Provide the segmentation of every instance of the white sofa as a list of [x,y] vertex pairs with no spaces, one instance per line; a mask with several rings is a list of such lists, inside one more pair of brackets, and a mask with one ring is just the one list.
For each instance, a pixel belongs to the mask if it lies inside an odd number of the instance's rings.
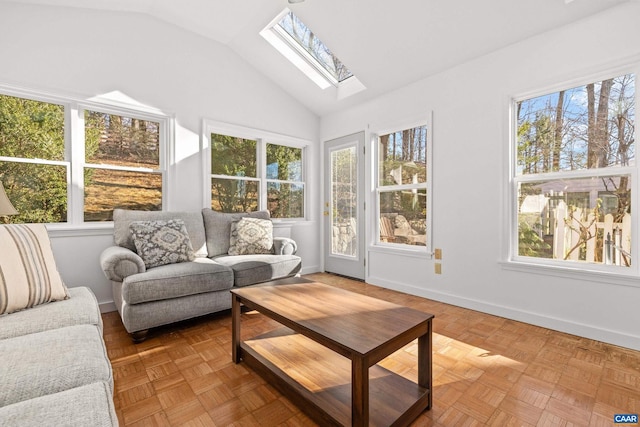
[[66,288],[58,273],[45,227],[40,224],[0,226],[0,312],[0,364],[0,426],[14,427],[57,426],[118,426],[118,421],[114,410],[112,370],[103,338],[103,327],[98,302],[88,287]]

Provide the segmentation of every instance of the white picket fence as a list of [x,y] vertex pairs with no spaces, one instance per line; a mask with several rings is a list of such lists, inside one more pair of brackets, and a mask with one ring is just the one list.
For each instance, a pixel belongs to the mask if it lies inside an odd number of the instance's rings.
[[599,229],[603,229],[602,259],[605,264],[626,265],[630,262],[631,240],[631,215],[626,213],[621,223],[613,223],[613,215],[609,214],[605,215],[603,223],[596,221],[594,213],[577,207],[571,215],[565,201],[560,201],[555,211],[555,225],[553,247],[553,256],[557,259],[579,260],[580,249],[575,247],[581,242],[581,231],[583,235],[582,240],[586,250],[586,262],[596,262],[596,243]]

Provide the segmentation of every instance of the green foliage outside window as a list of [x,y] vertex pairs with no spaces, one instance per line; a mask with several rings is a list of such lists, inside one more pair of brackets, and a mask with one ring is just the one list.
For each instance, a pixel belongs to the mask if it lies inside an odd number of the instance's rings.
[[[25,99],[0,94],[0,156],[27,159],[41,159],[55,161],[65,161],[64,126],[64,106]],[[9,198],[19,214],[8,218],[9,222],[18,223],[65,222],[67,217],[67,168],[63,166],[38,163],[25,163],[9,161],[0,161],[0,176]]]
[[220,175],[250,177],[256,177],[256,141],[247,139],[217,134],[211,134],[212,154],[211,173],[215,175]]
[[[19,214],[5,219],[11,223],[44,223],[67,222],[69,184],[71,179],[69,147],[65,147],[65,106],[0,94],[0,158],[0,177],[9,197]],[[162,175],[158,171],[160,163],[159,123],[99,112],[85,111],[85,140],[78,143],[84,143],[85,161],[95,165],[83,169],[85,221],[110,220],[114,207],[149,210],[161,210],[162,190]],[[105,163],[113,167],[149,168],[155,172],[136,172],[101,168]]]
[[[265,152],[259,159],[258,152],[258,142],[254,140],[212,133],[211,138],[211,209],[222,212],[248,212],[260,209],[268,209],[272,218],[304,218],[304,192],[302,156],[303,149],[268,143],[263,145]],[[261,208],[260,193],[261,183],[266,178],[267,205]]]
[[211,133],[211,174],[216,175],[228,176],[229,178],[212,177],[212,210],[224,212],[246,212],[258,210],[259,189],[257,180],[251,181],[243,178],[255,178],[257,173],[256,163],[257,159],[257,142],[253,140]]
[[289,181],[302,181],[302,149],[273,144],[267,144],[267,179],[275,179]]

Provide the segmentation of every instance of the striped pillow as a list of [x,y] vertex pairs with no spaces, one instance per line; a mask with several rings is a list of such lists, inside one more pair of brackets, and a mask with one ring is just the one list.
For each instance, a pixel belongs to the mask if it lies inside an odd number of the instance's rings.
[[47,231],[43,224],[9,224],[11,225],[0,225],[0,315],[32,307],[49,302],[68,298],[68,291],[57,270]]

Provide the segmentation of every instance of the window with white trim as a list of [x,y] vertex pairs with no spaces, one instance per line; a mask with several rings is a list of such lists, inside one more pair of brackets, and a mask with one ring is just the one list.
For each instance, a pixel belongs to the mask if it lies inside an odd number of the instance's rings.
[[84,112],[85,132],[84,195],[84,221],[103,221],[112,219],[112,212],[115,207],[131,209],[156,211],[162,209],[162,192],[163,174],[160,161],[161,149],[160,145],[161,125],[157,120],[101,112],[87,109]]
[[428,162],[429,138],[427,125],[422,125],[388,133],[378,136],[378,167],[376,191],[378,214],[378,230],[377,243],[394,247],[421,246],[430,247],[428,227],[429,208],[428,193]]
[[164,116],[131,109],[54,97],[11,90],[0,95],[0,178],[12,203],[19,215],[7,217],[6,221],[17,223],[59,223],[80,224],[86,222],[111,221],[114,208],[145,210],[161,210],[163,201],[164,157],[169,119]]
[[637,197],[637,168],[635,160],[635,74],[623,74],[536,96],[515,100],[512,168],[512,199],[515,203],[514,209],[512,257],[518,260],[554,265],[575,266],[579,263],[586,263],[597,268],[632,267],[633,208]]
[[[247,212],[268,209],[272,218],[291,219],[301,219],[305,217],[304,146],[299,143],[278,141],[279,137],[273,134],[244,129],[238,131],[224,132],[215,131],[209,128],[211,178],[211,209],[221,212]],[[249,138],[249,134],[257,135]],[[243,135],[234,136],[228,134]]]

